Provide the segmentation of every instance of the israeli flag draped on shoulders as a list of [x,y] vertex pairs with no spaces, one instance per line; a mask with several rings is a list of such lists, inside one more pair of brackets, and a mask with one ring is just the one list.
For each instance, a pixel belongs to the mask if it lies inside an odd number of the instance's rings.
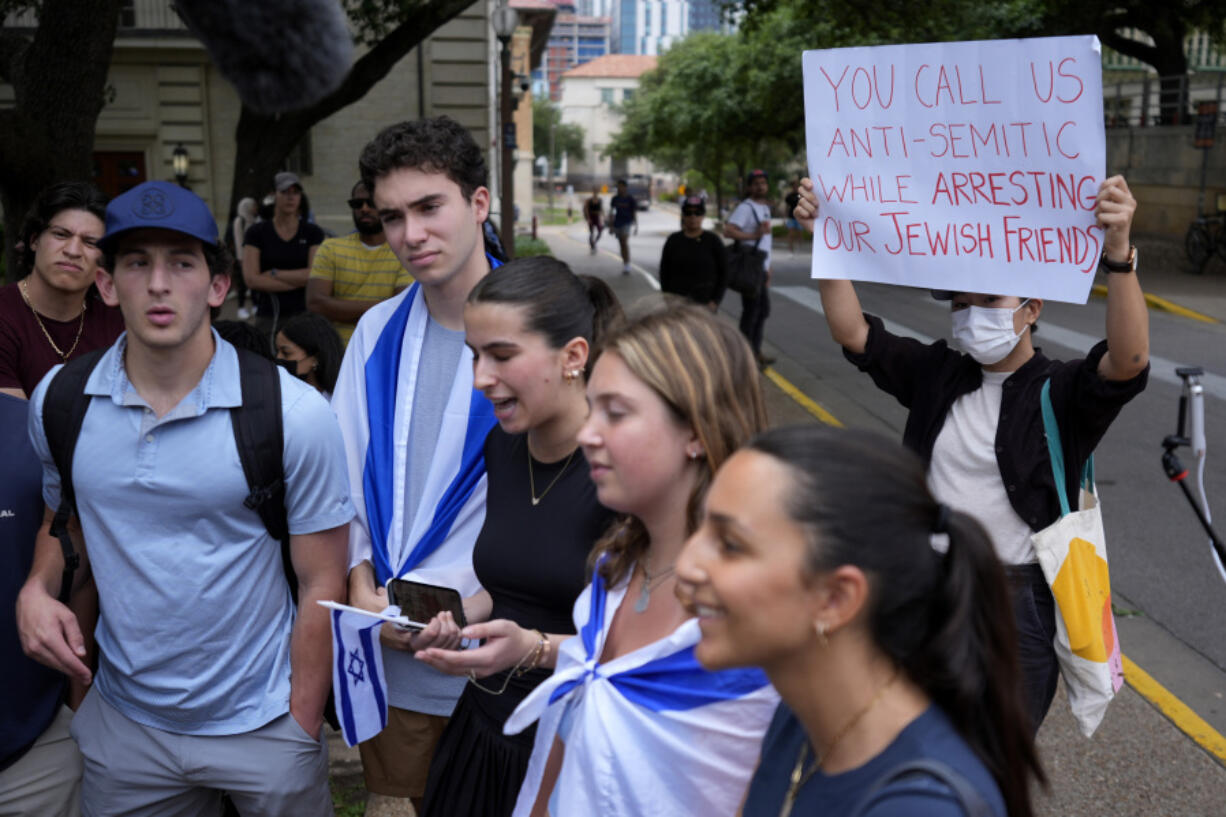
[[598,814],[605,815],[679,814],[734,815],[758,760],[761,742],[780,698],[759,669],[705,670],[694,657],[694,647],[701,637],[697,619],[689,619],[667,637],[602,664],[599,659],[615,613],[625,597],[628,579],[610,592],[597,572],[573,608],[578,635],[560,644],[556,671],[524,700],[504,725],[505,734],[517,734],[539,719],[532,757],[513,815],[528,817],[536,800],[546,762],[556,736],[566,745],[561,770],[548,803],[550,815]]
[[[415,283],[400,294],[371,308],[358,323],[343,360],[331,403],[344,436],[351,491],[357,515],[350,527],[349,566],[371,560],[378,582],[385,585],[391,578],[405,578],[454,588],[465,598],[481,589],[472,567],[472,549],[484,520],[486,481],[483,445],[496,421],[491,403],[473,386],[472,355],[466,348],[460,357],[418,509],[405,509],[410,425],[420,357],[430,315],[419,283]],[[382,689],[352,687],[354,712],[382,710],[381,718],[355,715],[354,743],[375,735],[386,722],[387,695],[380,657],[378,679]],[[346,616],[337,619],[334,611],[334,659],[337,663],[348,643],[342,643]],[[412,520],[406,537],[405,518]],[[490,257],[491,269],[501,265]],[[358,629],[371,626],[368,618]]]

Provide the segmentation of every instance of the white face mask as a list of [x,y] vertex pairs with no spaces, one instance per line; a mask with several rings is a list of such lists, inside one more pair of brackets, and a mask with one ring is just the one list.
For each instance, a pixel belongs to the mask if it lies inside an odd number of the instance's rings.
[[1027,303],[1027,299],[1014,309],[970,306],[951,313],[953,339],[958,346],[982,365],[992,365],[1004,359],[1014,349],[1023,334],[1014,332],[1013,315]]

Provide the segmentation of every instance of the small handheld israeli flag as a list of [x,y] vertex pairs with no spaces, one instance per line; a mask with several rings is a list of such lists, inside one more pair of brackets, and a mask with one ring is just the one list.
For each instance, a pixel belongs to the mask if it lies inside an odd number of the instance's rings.
[[386,727],[388,715],[387,692],[378,628],[382,626],[384,618],[338,604],[328,603],[331,610],[333,646],[333,685],[337,713],[345,743],[351,747],[376,735]]

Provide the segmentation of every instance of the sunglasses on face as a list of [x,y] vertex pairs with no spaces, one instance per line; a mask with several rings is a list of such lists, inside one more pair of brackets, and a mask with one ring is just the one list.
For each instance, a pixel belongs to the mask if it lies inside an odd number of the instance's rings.
[[683,216],[701,216],[705,214],[704,211],[698,210],[682,210]]
[[348,201],[348,205],[351,209],[356,210],[366,207],[372,209],[376,209],[372,198],[368,197],[363,197],[361,198],[350,198]]

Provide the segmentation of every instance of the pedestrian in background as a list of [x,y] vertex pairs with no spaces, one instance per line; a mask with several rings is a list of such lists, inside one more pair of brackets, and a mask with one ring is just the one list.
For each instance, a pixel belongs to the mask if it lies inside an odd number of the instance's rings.
[[795,217],[794,211],[800,199],[799,190],[799,181],[794,179],[791,183],[791,190],[785,197],[784,203],[785,209],[785,223],[787,230],[787,239],[790,254],[795,254],[796,242],[802,239],[801,224]]
[[98,244],[103,235],[106,197],[92,185],[83,182],[62,182],[41,190],[25,219],[20,236],[22,248],[18,261],[22,278],[0,289],[0,391],[26,399],[49,369],[88,352],[111,344],[124,329],[120,311],[105,304],[97,295],[94,281],[103,256]]
[[307,308],[331,320],[343,345],[348,343],[358,319],[375,304],[393,296],[409,286],[414,280],[387,244],[383,227],[368,187],[359,180],[352,188],[348,204],[356,231],[347,235],[324,240],[314,256],[306,291]]
[[689,196],[682,201],[681,210],[682,229],[668,236],[663,248],[659,268],[660,287],[663,292],[679,295],[705,307],[716,312],[727,287],[727,253],[723,242],[713,233],[702,228],[705,215],[705,202],[697,196]]
[[315,388],[327,399],[331,399],[342,359],[343,351],[340,339],[333,325],[321,315],[307,311],[289,319],[277,334],[275,342],[276,360],[292,374]]
[[616,183],[617,194],[610,199],[610,209],[612,216],[612,231],[618,239],[623,265],[623,275],[629,275],[631,270],[631,256],[629,242],[631,230],[636,236],[638,232],[637,215],[637,200],[628,193],[628,185],[626,180],[620,178]]
[[596,245],[603,231],[603,203],[598,189],[593,189],[591,197],[585,200],[583,207],[584,216],[589,230],[589,242],[591,254],[596,254]]
[[275,176],[275,195],[272,219],[258,222],[249,228],[244,238],[242,268],[247,285],[256,293],[254,299],[257,305],[257,326],[268,335],[271,344],[282,322],[306,310],[306,287],[315,253],[324,238],[322,230],[304,217],[303,190],[297,174],[282,171]]
[[255,224],[259,217],[255,200],[250,197],[244,197],[237,204],[235,215],[228,228],[226,235],[227,243],[235,260],[235,271],[232,275],[233,287],[236,292],[237,316],[241,321],[251,318],[251,312],[246,306],[249,290],[242,272],[243,245],[247,231]]
[[[762,666],[783,699],[768,731],[742,813],[747,817],[798,817],[811,814],[1031,817],[1030,781],[1043,778],[1024,708],[1005,577],[986,532],[974,519],[937,502],[927,488],[924,466],[914,454],[875,433],[811,425],[769,430],[736,453],[720,470],[707,497],[704,519],[678,560],[679,596],[699,620],[703,635],[694,653],[708,669]],[[907,763],[936,763],[937,769],[902,775]]]
[[772,264],[771,210],[768,197],[769,187],[767,175],[764,170],[753,170],[748,176],[746,196],[734,209],[725,223],[724,235],[741,243],[744,248],[755,247],[766,254],[762,281],[756,293],[742,293],[742,311],[740,319],[740,329],[749,342],[760,368],[764,368],[774,362],[774,358],[763,354],[764,325],[770,313],[770,301],[769,294]]

